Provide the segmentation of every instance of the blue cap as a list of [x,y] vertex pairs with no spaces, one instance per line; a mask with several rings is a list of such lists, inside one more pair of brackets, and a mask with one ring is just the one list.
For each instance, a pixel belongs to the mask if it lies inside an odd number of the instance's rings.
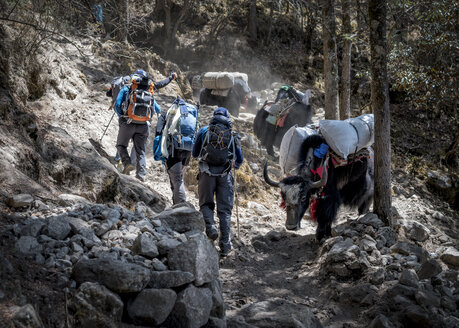
[[218,115],[222,115],[226,117],[229,117],[229,114],[226,108],[223,107],[219,107],[215,109],[213,114],[214,116]]
[[133,73],[137,75],[138,75],[144,78],[148,78],[149,77],[147,72],[141,69],[138,70]]

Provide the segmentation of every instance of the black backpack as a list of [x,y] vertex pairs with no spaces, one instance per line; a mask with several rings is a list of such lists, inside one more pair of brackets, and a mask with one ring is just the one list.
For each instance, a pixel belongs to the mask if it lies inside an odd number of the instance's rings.
[[203,152],[202,158],[208,165],[213,166],[225,166],[234,158],[235,154],[235,146],[234,139],[231,127],[222,123],[217,123],[209,124],[207,131],[203,144],[201,152]]

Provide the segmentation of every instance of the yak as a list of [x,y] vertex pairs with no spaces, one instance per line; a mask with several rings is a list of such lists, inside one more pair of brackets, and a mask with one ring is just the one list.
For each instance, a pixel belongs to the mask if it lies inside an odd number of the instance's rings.
[[264,179],[269,185],[281,188],[282,205],[287,212],[286,225],[287,230],[296,230],[300,228],[300,222],[307,209],[311,208],[311,218],[317,220],[316,238],[319,242],[331,236],[331,226],[337,215],[338,208],[343,204],[351,207],[358,208],[359,215],[367,213],[373,200],[374,184],[374,172],[373,151],[369,148],[347,160],[346,164],[337,161],[330,151],[321,159],[314,155],[314,150],[319,148],[322,144],[326,144],[325,140],[320,134],[308,136],[301,145],[298,164],[298,175],[286,177],[279,182],[272,180],[268,174],[268,166],[266,161],[264,168]]
[[295,101],[288,111],[288,114],[283,122],[282,126],[272,124],[267,122],[269,114],[265,109],[268,103],[266,101],[261,109],[258,110],[253,125],[254,133],[266,149],[269,155],[274,156],[273,146],[279,147],[284,134],[288,131],[288,129],[296,124],[299,126],[304,126],[312,122],[313,109],[309,102],[309,98],[304,104],[301,100],[304,95],[293,88],[289,86],[284,86],[279,91],[276,98],[275,103],[282,99],[288,98]]

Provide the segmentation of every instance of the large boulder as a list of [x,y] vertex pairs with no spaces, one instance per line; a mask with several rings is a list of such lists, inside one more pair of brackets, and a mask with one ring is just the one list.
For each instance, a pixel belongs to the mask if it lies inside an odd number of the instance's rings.
[[197,233],[193,238],[171,250],[168,255],[168,259],[169,267],[173,270],[178,270],[192,273],[195,277],[195,284],[199,286],[212,281],[218,277],[219,265],[219,258],[216,249],[202,233]]
[[157,257],[159,254],[158,249],[156,245],[155,239],[153,238],[152,234],[148,232],[145,232],[141,234],[135,239],[132,249],[133,253],[141,255],[150,259]]
[[459,267],[459,251],[455,248],[453,247],[449,247],[443,252],[440,258],[441,258],[441,260],[447,264],[449,264],[456,267]]
[[198,211],[184,203],[183,205],[176,207],[170,208],[164,211],[155,217],[155,221],[159,219],[163,223],[170,227],[171,229],[180,233],[184,233],[190,231],[204,231],[205,227],[205,223],[202,214]]
[[150,270],[142,266],[113,259],[107,258],[101,258],[91,259],[83,258],[74,265],[72,275],[75,280],[79,283],[88,282],[97,282],[109,288],[114,291],[119,293],[138,292],[145,288],[150,279]]
[[98,283],[84,282],[79,288],[71,302],[70,307],[74,313],[74,317],[77,322],[77,326],[84,327],[107,327],[114,328],[118,326],[117,322],[121,321],[123,310],[123,302],[119,296]]
[[185,285],[194,281],[195,279],[193,274],[189,272],[177,271],[152,271],[151,274],[151,279],[148,285],[153,288],[172,288],[179,287]]
[[178,295],[176,303],[169,317],[166,322],[166,326],[178,328],[198,328],[206,324],[209,319],[210,312],[212,307],[212,292],[206,288],[198,288],[193,285],[189,285],[185,290],[181,291]]
[[275,328],[280,327],[322,328],[320,321],[316,318],[311,309],[307,306],[295,303],[282,299],[274,298],[274,299],[251,304],[241,309],[238,313],[239,314],[244,317],[247,323],[257,327]]
[[159,325],[163,323],[169,315],[174,307],[178,295],[172,289],[143,289],[128,305],[127,310],[130,317],[136,324],[155,325]]

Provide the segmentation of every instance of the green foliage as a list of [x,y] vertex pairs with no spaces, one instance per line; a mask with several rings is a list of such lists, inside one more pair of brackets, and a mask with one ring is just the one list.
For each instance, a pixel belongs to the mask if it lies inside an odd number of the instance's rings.
[[414,1],[393,0],[390,4],[395,17],[397,34],[392,36],[392,49],[388,56],[390,77],[393,82],[392,89],[403,92],[408,100],[414,108],[448,111],[455,110],[457,87],[457,71],[455,61],[459,44],[456,32],[459,3],[455,1],[444,0],[412,2]]

